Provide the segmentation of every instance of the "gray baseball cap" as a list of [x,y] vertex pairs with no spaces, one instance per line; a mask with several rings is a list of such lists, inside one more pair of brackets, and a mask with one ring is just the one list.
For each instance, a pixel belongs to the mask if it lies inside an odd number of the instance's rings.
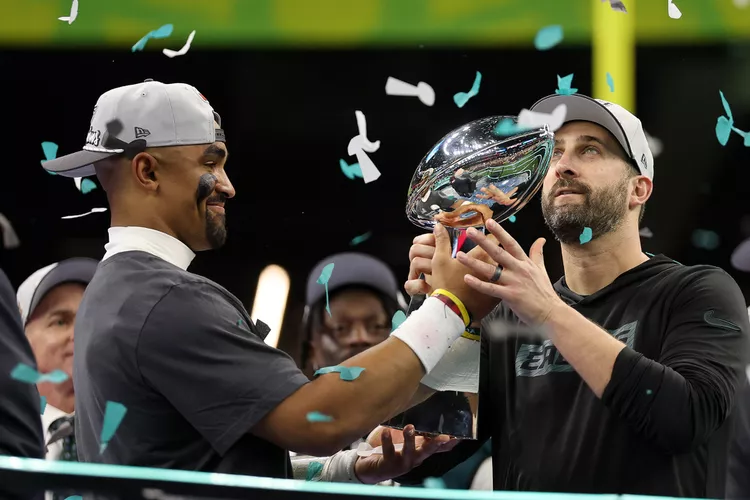
[[325,287],[317,282],[323,269],[327,264],[334,263],[334,267],[328,282],[328,288],[329,294],[342,287],[358,285],[376,290],[401,303],[399,288],[392,270],[382,261],[367,254],[352,252],[334,254],[322,260],[315,266],[308,277],[306,291],[306,305],[311,306],[325,297]]
[[208,101],[195,87],[182,83],[166,84],[148,79],[142,83],[115,88],[106,92],[100,96],[94,109],[85,144],[81,151],[42,163],[45,170],[67,177],[81,177],[95,175],[94,163],[112,156],[124,153],[133,156],[147,147],[179,146],[225,142],[224,130],[215,128],[214,121],[221,125],[220,116],[213,110]]

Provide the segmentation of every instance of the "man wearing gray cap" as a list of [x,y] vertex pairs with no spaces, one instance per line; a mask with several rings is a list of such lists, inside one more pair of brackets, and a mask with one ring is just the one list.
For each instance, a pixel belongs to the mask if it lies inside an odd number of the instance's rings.
[[70,377],[62,383],[43,382],[38,384],[39,394],[47,400],[41,420],[47,447],[46,458],[54,460],[77,461],[73,431],[75,396],[73,381],[74,325],[84,290],[95,274],[98,261],[88,258],[71,258],[44,267],[31,274],[20,286],[17,292],[17,298],[26,334],[37,362],[39,371],[45,374],[59,369]]
[[[403,310],[404,299],[399,291],[396,279],[389,267],[382,261],[366,254],[350,252],[337,254],[324,258],[316,265],[308,276],[306,290],[306,305],[301,328],[302,348],[301,365],[314,371],[325,366],[337,365],[347,359],[385,340],[390,335],[393,315],[399,310]],[[334,271],[328,283],[328,301],[324,287],[316,282],[324,267],[330,263],[334,263]]]
[[[561,245],[565,276],[553,285],[544,266],[543,239],[538,239],[527,252],[493,220],[486,225],[502,247],[472,229],[467,234],[496,261],[492,266],[459,252],[456,258],[475,272],[464,279],[474,288],[503,301],[483,322],[484,331],[500,321],[512,334],[491,342],[484,335],[480,371],[479,441],[460,443],[451,453],[433,457],[398,481],[409,484],[448,470],[492,436],[494,488],[499,490],[626,494],[724,498],[727,453],[737,413],[736,397],[748,360],[750,325],[740,289],[728,273],[711,266],[684,266],[662,255],[652,256],[642,252],[638,231],[639,219],[653,188],[653,158],[639,119],[617,105],[576,94],[546,96],[531,108],[548,114],[561,105],[568,107],[565,123],[556,133],[551,166],[543,183],[541,201],[545,222]],[[428,285],[417,276],[436,272],[431,235],[419,236],[411,251],[412,267],[406,291],[423,293]],[[362,480],[383,480],[374,472]]]
[[[484,316],[498,301],[471,290],[462,279],[468,269],[451,258],[447,230],[436,228],[438,271],[432,274],[433,284],[445,290],[431,298],[386,341],[341,363],[365,369],[355,380],[345,381],[335,372],[308,381],[288,355],[263,343],[268,327],[252,321],[241,302],[221,285],[186,270],[197,252],[220,247],[226,239],[225,204],[236,194],[225,169],[228,152],[220,117],[200,92],[190,85],[148,81],[107,91],[98,99],[83,151],[43,163],[45,169],[66,176],[98,175],[110,203],[111,224],[105,256],[85,293],[77,319],[75,348],[76,430],[79,457],[84,461],[280,477],[290,477],[288,450],[320,456],[337,451],[410,404],[423,376],[430,371],[471,321],[471,315]],[[108,400],[125,405],[127,414],[107,444],[100,440]],[[405,454],[423,457],[437,450],[444,437],[430,441],[420,449],[406,448]],[[352,455],[337,469],[342,480],[354,480]],[[317,422],[316,411],[334,419],[330,422]]]

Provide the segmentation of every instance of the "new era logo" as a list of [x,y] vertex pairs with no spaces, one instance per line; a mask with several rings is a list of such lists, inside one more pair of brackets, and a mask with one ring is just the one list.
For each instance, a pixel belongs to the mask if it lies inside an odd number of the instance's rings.
[[135,137],[136,139],[149,136],[150,135],[150,131],[144,128],[138,127],[134,127],[135,133]]
[[645,154],[643,154],[641,158],[641,162],[644,168],[648,169],[647,164],[647,159]]

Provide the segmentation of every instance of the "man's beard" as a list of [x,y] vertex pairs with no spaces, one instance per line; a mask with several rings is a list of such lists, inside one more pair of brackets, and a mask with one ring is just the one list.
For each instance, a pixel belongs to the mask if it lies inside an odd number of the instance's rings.
[[[549,195],[542,198],[542,210],[545,222],[555,236],[557,240],[564,244],[580,243],[579,238],[585,227],[591,228],[593,239],[618,229],[627,214],[627,207],[626,203],[628,178],[622,180],[594,192],[587,186],[575,181],[560,179],[551,190]],[[583,203],[573,203],[562,205],[556,205],[554,193],[560,188],[570,188],[580,193],[584,198]]]
[[206,238],[211,249],[216,249],[222,247],[225,243],[227,238],[226,219],[225,214],[210,213],[211,211],[207,209],[206,212]]

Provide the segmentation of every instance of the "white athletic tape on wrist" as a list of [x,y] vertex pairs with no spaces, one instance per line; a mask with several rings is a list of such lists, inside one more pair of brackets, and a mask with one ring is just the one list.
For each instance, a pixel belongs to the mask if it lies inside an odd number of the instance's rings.
[[437,391],[452,391],[478,393],[479,379],[479,369],[481,342],[476,340],[459,337],[450,347],[447,352],[432,370],[422,378],[421,383]]
[[320,478],[320,481],[336,482],[355,483],[361,484],[354,471],[354,467],[358,457],[356,448],[355,450],[340,451],[332,456],[325,462],[323,471]]
[[465,329],[464,323],[461,317],[455,313],[436,297],[428,297],[420,308],[412,313],[391,335],[398,338],[409,346],[421,361],[427,374],[431,371],[445,354],[452,343],[461,336]]

